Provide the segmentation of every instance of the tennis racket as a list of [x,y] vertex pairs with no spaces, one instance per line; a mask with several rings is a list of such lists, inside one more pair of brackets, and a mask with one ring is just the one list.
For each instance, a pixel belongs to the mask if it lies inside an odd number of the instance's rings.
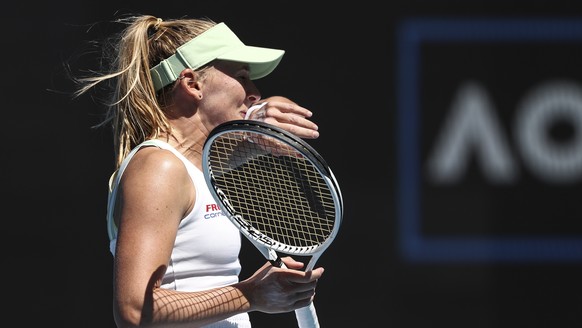
[[[225,214],[251,243],[274,265],[284,267],[279,254],[296,255],[310,257],[304,270],[311,270],[319,258],[332,242],[338,232],[343,215],[343,200],[339,186],[330,168],[323,159],[309,144],[292,134],[277,127],[261,121],[249,120],[236,120],[221,124],[211,131],[203,147],[202,160],[203,172],[211,193]],[[313,301],[309,306],[295,310],[299,328],[320,327]]]

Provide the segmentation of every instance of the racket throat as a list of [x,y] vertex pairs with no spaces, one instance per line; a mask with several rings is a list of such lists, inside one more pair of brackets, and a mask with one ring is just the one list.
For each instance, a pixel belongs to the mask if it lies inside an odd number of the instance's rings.
[[269,261],[273,266],[281,268],[281,267],[285,267],[283,262],[282,261],[281,257],[278,252],[272,249],[270,249],[266,251],[268,252],[268,253],[266,257],[270,260]]
[[266,259],[274,266],[277,267],[282,267],[283,263],[279,254],[275,250],[259,245],[256,241],[252,241],[255,245],[261,252]]

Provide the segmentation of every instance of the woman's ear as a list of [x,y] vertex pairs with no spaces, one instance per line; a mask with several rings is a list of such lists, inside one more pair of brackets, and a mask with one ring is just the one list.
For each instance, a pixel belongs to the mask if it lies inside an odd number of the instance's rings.
[[186,69],[181,72],[181,76],[178,78],[179,87],[183,88],[185,92],[192,95],[196,99],[202,99],[201,85],[199,81],[199,74],[190,69]]

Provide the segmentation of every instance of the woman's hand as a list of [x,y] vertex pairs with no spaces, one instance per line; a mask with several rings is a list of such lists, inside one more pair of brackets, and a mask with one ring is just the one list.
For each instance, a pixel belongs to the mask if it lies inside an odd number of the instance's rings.
[[287,268],[279,268],[267,263],[253,274],[251,277],[241,282],[238,287],[249,301],[252,310],[267,313],[276,313],[289,312],[309,305],[313,300],[318,279],[322,276],[324,269],[320,267],[311,271],[305,272],[300,270],[304,264],[294,260],[290,257],[286,257],[282,259]]
[[298,137],[306,139],[315,139],[319,137],[318,126],[310,120],[312,112],[305,108],[298,105],[286,97],[278,96],[274,96],[262,100],[255,105],[265,104],[258,109],[251,112],[247,117],[249,119],[262,121],[276,126],[290,132]]

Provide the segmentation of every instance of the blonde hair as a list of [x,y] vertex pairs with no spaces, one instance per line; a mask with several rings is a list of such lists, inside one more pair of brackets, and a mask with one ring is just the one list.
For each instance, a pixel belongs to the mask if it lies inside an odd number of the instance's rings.
[[151,15],[142,15],[119,19],[115,21],[127,25],[123,30],[109,39],[103,49],[104,61],[103,72],[74,80],[80,85],[73,96],[78,97],[102,83],[110,87],[108,100],[105,104],[108,109],[104,121],[96,126],[112,124],[116,164],[117,168],[133,147],[146,140],[156,138],[163,134],[172,135],[171,127],[163,109],[168,98],[167,93],[174,87],[173,83],[156,93],[151,77],[150,68],[174,54],[178,47],[217,24],[209,19],[179,19],[163,20]]

